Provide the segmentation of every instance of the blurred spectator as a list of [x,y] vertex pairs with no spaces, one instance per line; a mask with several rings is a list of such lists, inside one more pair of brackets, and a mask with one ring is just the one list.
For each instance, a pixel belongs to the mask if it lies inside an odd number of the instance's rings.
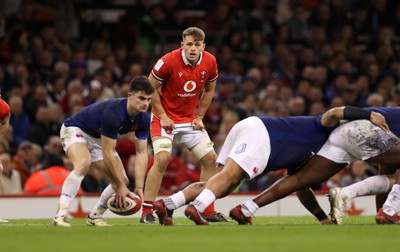
[[11,96],[9,99],[9,103],[11,111],[10,125],[12,126],[13,130],[13,137],[16,142],[19,143],[27,139],[30,127],[30,121],[28,116],[24,113],[23,107],[23,100],[21,96]]
[[33,145],[31,142],[27,141],[23,141],[19,144],[17,152],[13,157],[12,160],[13,158],[14,169],[18,171],[20,175],[21,179],[21,187],[22,187],[30,176],[33,171],[34,173],[35,165],[36,165],[35,160],[35,154],[34,150]]
[[11,157],[8,153],[5,152],[0,154],[0,159],[2,163],[3,167],[3,172],[1,177],[0,175],[0,195],[21,194],[22,190],[21,184],[21,180],[19,172],[13,168]]
[[103,91],[103,87],[101,83],[97,80],[91,80],[89,84],[88,91],[87,95],[84,97],[85,105],[89,105],[98,101]]
[[24,110],[25,112],[28,116],[32,124],[36,121],[37,111],[42,105],[42,107],[46,107],[49,105],[48,96],[47,90],[45,86],[41,85],[36,85],[33,90],[33,94],[27,97],[27,98],[24,103]]
[[[63,162],[61,158],[49,153],[45,153],[40,157],[39,162],[41,168],[33,173],[25,183],[24,186],[24,193],[28,195],[53,196],[60,195],[62,187],[64,181],[67,177],[71,171],[63,167],[64,166]],[[78,195],[82,195],[82,191],[81,188],[78,192]]]
[[44,146],[43,145],[43,150],[46,152],[57,156],[60,157],[64,156],[64,152],[62,146],[60,137],[57,135],[51,135],[47,140]]
[[82,95],[83,91],[84,91],[84,87],[82,83],[79,79],[73,79],[68,82],[67,88],[67,92],[66,93],[61,100],[60,103],[61,106],[65,115],[70,115],[71,113],[71,109],[73,106],[70,101],[74,95],[81,97],[74,102],[74,104],[79,101],[80,105],[84,105],[84,99]]
[[44,146],[48,139],[51,135],[58,135],[61,125],[51,120],[51,117],[50,108],[42,106],[40,106],[37,110],[36,114],[35,121],[31,126],[28,135],[27,139],[32,142],[35,143],[39,144],[40,146]]
[[293,97],[295,98],[291,98],[288,105],[289,107],[290,115],[293,116],[299,116],[306,115],[306,107],[305,100],[301,97]]
[[61,73],[56,73],[58,74],[54,74],[46,86],[48,93],[49,99],[50,97],[49,102],[51,105],[56,103],[58,104],[64,96],[66,93],[65,88],[66,76]]

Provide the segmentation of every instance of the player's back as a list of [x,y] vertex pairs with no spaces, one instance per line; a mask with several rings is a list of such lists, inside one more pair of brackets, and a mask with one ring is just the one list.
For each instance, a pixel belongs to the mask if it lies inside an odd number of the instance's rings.
[[389,127],[389,128],[393,133],[399,137],[400,137],[400,107],[371,107],[365,109],[381,113],[385,118]]
[[334,128],[324,127],[321,123],[322,116],[299,116],[295,117],[259,117],[263,122],[267,129],[270,137],[271,152],[266,171],[282,169],[285,168],[290,169],[297,166],[321,148]]

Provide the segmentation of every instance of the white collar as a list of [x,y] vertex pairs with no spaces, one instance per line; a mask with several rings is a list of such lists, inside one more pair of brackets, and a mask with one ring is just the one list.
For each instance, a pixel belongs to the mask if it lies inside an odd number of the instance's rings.
[[[185,64],[185,65],[189,65],[192,66],[192,65],[188,60],[185,55],[185,53],[183,49],[181,51],[181,55],[183,60]],[[198,61],[196,65],[196,66],[200,64],[202,59],[203,53],[204,52],[200,52],[200,56]]]

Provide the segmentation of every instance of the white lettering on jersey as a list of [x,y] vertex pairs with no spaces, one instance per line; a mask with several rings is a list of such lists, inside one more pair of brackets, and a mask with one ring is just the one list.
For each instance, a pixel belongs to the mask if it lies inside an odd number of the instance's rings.
[[189,93],[189,92],[193,92],[191,91],[195,90],[196,86],[197,86],[195,82],[193,81],[189,81],[185,83],[184,86],[184,90]]
[[155,68],[155,70],[159,71],[162,66],[163,66],[164,62],[162,59],[159,59],[156,64],[154,68]]
[[178,97],[192,97],[196,95],[196,93],[188,93],[184,94],[178,94]]
[[183,73],[181,72],[178,73],[179,77],[182,77]]

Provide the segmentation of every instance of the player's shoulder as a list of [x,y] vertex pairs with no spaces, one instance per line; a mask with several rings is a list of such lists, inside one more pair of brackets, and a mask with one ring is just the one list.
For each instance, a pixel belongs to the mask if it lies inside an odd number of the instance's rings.
[[203,51],[203,56],[204,60],[209,61],[215,61],[216,63],[216,59],[214,55],[209,52],[205,51]]
[[161,59],[162,59],[162,60],[167,62],[172,60],[173,61],[174,61],[181,58],[181,53],[180,49],[176,49],[174,50],[173,50],[163,55]]

